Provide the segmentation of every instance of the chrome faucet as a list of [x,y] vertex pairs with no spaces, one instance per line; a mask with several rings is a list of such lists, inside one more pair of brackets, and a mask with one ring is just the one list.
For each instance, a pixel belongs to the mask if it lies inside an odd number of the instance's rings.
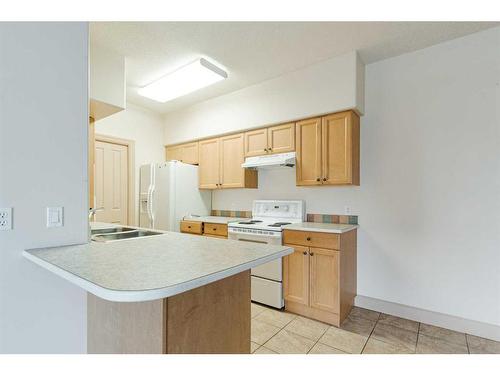
[[89,213],[88,217],[89,221],[93,221],[92,220],[95,216],[96,212],[101,211],[103,211],[103,208],[91,208],[90,210],[89,208]]

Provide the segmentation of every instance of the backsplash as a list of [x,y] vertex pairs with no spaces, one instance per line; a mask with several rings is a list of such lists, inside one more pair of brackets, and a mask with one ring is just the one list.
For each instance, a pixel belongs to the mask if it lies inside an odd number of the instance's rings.
[[[312,214],[308,213],[306,216],[306,221],[309,222],[328,223],[332,223],[339,224],[337,223],[348,224],[358,224],[358,216],[352,215],[342,215],[320,214]],[[212,216],[234,217],[251,218],[252,216],[252,211],[242,211],[220,210],[212,210],[211,213]]]
[[326,223],[343,224],[358,224],[358,216],[352,215],[342,215],[320,214],[309,214],[308,212],[306,220],[308,222]]
[[211,213],[212,216],[234,217],[251,218],[252,216],[252,212],[250,211],[241,211],[221,210],[212,210]]

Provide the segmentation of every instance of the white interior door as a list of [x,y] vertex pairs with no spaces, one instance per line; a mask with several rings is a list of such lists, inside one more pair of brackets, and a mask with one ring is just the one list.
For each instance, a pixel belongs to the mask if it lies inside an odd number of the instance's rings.
[[122,224],[124,225],[128,224],[128,146],[100,141],[95,141],[95,186],[96,208],[101,210],[96,213],[96,221],[110,223]]

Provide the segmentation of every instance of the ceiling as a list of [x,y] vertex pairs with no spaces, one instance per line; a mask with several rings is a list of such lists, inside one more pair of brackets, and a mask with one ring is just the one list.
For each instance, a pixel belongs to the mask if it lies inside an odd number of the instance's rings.
[[[367,64],[398,55],[499,25],[500,23],[462,22],[91,22],[91,42],[114,51],[126,57],[127,101],[163,113],[175,110],[279,76],[317,62],[357,49],[363,61]],[[159,103],[137,95],[137,89],[175,69],[200,57],[206,57],[225,69],[229,76],[226,80],[166,103]]]

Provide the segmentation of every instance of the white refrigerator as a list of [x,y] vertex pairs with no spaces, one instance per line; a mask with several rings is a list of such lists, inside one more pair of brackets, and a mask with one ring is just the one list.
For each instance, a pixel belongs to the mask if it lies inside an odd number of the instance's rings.
[[185,215],[197,215],[201,216],[210,215],[211,207],[211,191],[198,190],[198,167],[177,161],[147,164],[140,167],[140,195],[139,199],[140,211],[140,227],[171,231],[180,231],[180,222]]

